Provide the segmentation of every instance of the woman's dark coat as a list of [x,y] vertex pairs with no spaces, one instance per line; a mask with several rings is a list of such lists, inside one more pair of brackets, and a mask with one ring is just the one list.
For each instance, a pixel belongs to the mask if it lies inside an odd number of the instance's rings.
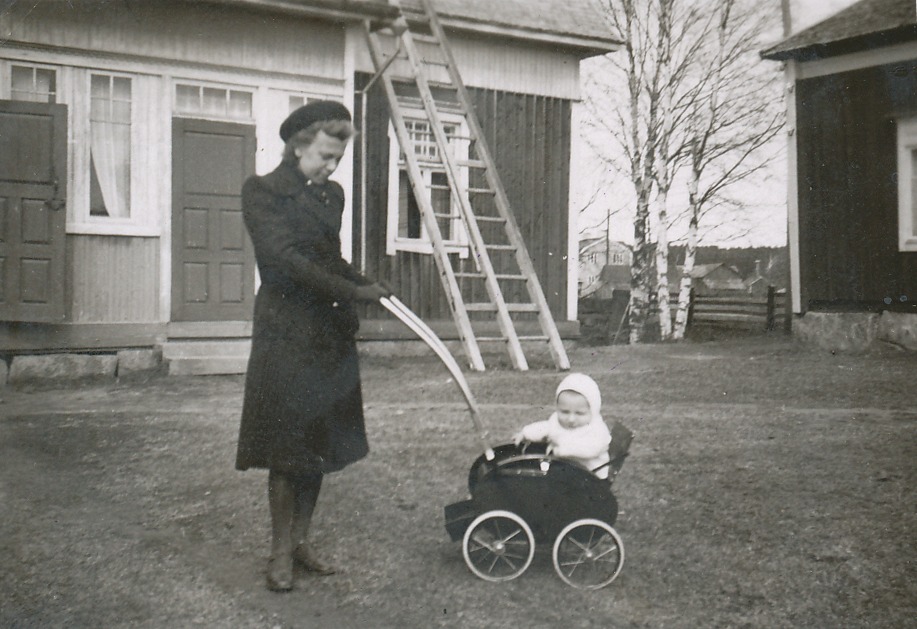
[[365,456],[368,451],[364,425],[358,359],[354,339],[359,323],[352,304],[356,287],[369,282],[341,257],[339,233],[344,202],[343,190],[336,182],[312,186],[295,166],[282,165],[268,175],[248,178],[242,189],[243,216],[252,241],[262,283],[255,301],[251,354],[248,367],[236,463],[237,469],[266,468],[292,474],[335,471]]

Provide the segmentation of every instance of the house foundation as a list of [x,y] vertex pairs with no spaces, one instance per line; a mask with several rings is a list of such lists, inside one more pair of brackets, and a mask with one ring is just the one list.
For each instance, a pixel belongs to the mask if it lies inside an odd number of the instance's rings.
[[872,313],[837,313],[809,312],[793,321],[793,334],[798,340],[807,345],[834,352],[852,353],[868,351],[880,343],[888,343],[912,351],[917,351],[917,314],[907,313],[884,312],[880,314]]

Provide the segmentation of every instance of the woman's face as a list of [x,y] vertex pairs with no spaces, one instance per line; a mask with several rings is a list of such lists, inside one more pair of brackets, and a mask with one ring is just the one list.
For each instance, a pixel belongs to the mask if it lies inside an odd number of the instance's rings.
[[329,177],[336,169],[346,149],[347,142],[328,135],[323,131],[319,131],[311,145],[299,147],[295,150],[298,161],[298,167],[307,179],[316,184],[325,184]]

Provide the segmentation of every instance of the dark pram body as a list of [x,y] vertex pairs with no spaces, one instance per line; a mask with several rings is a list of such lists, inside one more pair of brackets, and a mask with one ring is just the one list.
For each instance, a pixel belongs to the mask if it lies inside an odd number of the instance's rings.
[[502,445],[495,448],[493,461],[481,455],[471,466],[468,479],[470,498],[445,507],[447,532],[454,541],[462,540],[466,563],[476,575],[487,580],[500,581],[514,578],[523,573],[531,561],[535,545],[552,544],[555,569],[560,577],[575,587],[595,588],[607,585],[617,575],[623,563],[623,544],[613,528],[618,512],[617,499],[610,488],[627,455],[634,433],[617,422],[612,428],[608,479],[598,478],[593,472],[574,462],[547,455],[543,444]]

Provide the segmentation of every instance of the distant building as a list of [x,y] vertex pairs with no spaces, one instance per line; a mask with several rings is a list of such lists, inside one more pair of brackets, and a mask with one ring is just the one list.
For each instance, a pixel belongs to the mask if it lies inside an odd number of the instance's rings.
[[590,296],[603,287],[607,290],[616,288],[629,290],[631,275],[632,252],[626,244],[616,241],[611,241],[603,237],[580,240],[579,261],[579,298]]
[[[747,284],[737,269],[724,263],[696,264],[688,274],[692,279],[692,286],[696,295],[709,295],[743,293],[747,292]],[[669,287],[672,292],[677,290],[685,273],[682,264],[670,269],[669,277]]]

